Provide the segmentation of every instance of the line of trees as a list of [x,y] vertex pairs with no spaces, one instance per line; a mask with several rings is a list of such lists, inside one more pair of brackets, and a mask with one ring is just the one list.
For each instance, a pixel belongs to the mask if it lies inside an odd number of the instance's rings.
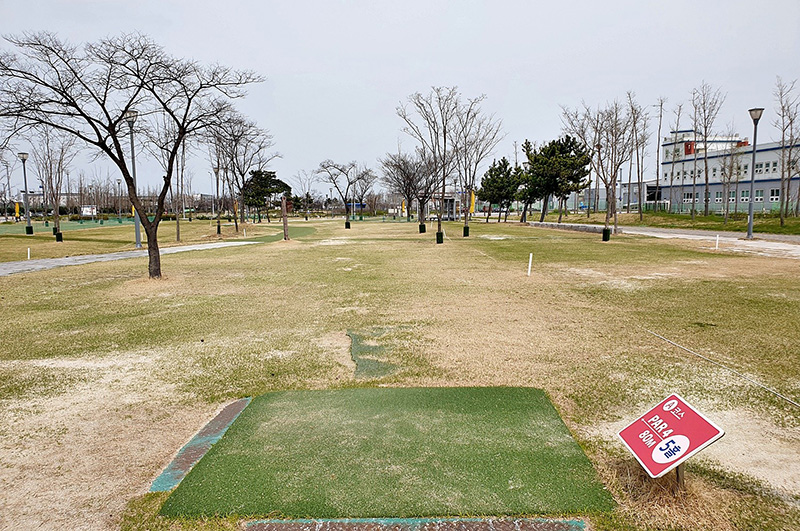
[[[481,187],[478,191],[479,198],[490,203],[499,205],[498,222],[504,209],[507,219],[511,204],[515,201],[520,201],[524,204],[521,222],[526,222],[528,208],[537,201],[541,201],[542,205],[540,221],[544,221],[551,198],[558,200],[559,216],[560,223],[569,196],[573,193],[585,189],[588,183],[590,157],[584,145],[575,138],[566,135],[536,148],[528,139],[521,146],[526,158],[522,165],[512,166],[505,157],[493,162],[481,181]],[[489,221],[489,211],[485,219]]]
[[397,107],[395,111],[404,123],[403,132],[410,136],[416,143],[412,153],[388,153],[379,161],[382,172],[382,183],[403,197],[407,207],[407,218],[411,219],[411,204],[416,201],[421,233],[427,216],[428,205],[438,193],[440,206],[437,218],[437,243],[443,243],[442,223],[447,185],[458,187],[465,199],[462,203],[464,234],[468,235],[469,214],[469,199],[477,189],[477,179],[479,172],[503,137],[501,121],[494,116],[483,111],[482,106],[485,96],[463,99],[456,87],[433,87],[427,94],[415,93]]

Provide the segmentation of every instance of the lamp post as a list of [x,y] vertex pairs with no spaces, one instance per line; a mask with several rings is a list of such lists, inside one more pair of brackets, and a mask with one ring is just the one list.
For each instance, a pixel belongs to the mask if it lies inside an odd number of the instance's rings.
[[121,193],[120,189],[121,183],[121,179],[117,179],[117,186],[118,218],[120,224],[121,222]]
[[28,189],[26,169],[26,162],[28,158],[29,154],[26,152],[19,152],[18,157],[21,161],[23,166],[24,188],[24,203],[26,214],[26,235],[33,235],[33,228],[31,223],[28,199]]
[[[217,213],[217,222],[216,231],[217,235],[221,235],[220,215],[221,209],[219,202],[219,167],[216,166],[212,168],[214,173],[216,181],[216,191]],[[212,205],[212,211],[213,209],[213,203]]]
[[748,203],[748,220],[747,239],[753,239],[754,197],[754,185],[755,165],[756,155],[757,133],[757,126],[764,110],[764,108],[753,108],[748,110],[754,125],[753,142],[751,165],[751,174]]
[[[137,187],[134,145],[133,127],[138,115],[138,110],[130,109],[125,112],[124,117],[129,126],[131,153],[131,158],[132,178],[135,191]],[[141,248],[142,246],[141,242],[140,221],[139,212],[136,208],[134,213],[135,235],[135,248]]]

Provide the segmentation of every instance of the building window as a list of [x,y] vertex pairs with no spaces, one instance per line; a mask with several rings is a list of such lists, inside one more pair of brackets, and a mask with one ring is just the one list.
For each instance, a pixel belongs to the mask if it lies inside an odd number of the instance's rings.
[[692,198],[693,194],[690,192],[686,192],[682,195],[684,195],[684,203],[688,203],[688,204],[692,203]]
[[735,190],[731,190],[729,193],[729,203],[735,203],[736,199],[736,194]]
[[742,190],[741,193],[741,202],[749,202],[750,196],[749,190]]
[[721,191],[717,191],[716,193],[715,191],[715,203],[722,203],[722,197],[723,193]]
[[773,161],[772,166],[772,172],[775,173],[777,172],[777,161]]
[[744,166],[744,171],[747,172],[749,168],[749,166],[750,165],[746,164]]
[[770,202],[779,202],[780,200],[780,189],[770,189]]
[[764,196],[764,190],[762,189],[757,189],[759,190],[755,190],[754,201],[755,202],[763,202]]

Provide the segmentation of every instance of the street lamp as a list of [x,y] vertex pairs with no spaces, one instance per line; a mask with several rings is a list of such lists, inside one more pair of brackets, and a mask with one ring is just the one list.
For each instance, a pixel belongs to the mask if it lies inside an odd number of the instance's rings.
[[21,161],[23,165],[24,187],[24,204],[26,212],[26,235],[33,235],[33,228],[31,224],[30,213],[29,209],[28,196],[28,189],[26,169],[26,162],[29,156],[29,154],[25,152],[19,152],[18,157]]
[[[216,181],[216,191],[217,213],[217,234],[220,235],[221,233],[220,218],[220,214],[221,210],[219,202],[219,167],[215,165],[212,169],[214,173]],[[212,203],[212,214],[213,212],[213,201]]]
[[121,217],[121,193],[120,191],[121,179],[117,179],[117,189],[118,211],[118,218],[120,224],[122,220]]
[[748,110],[754,125],[753,142],[751,165],[751,172],[748,212],[748,220],[747,239],[753,239],[754,196],[754,184],[755,166],[756,154],[757,132],[757,126],[764,110],[764,108],[753,108]]
[[[124,118],[127,122],[129,126],[130,137],[131,155],[132,178],[135,190],[137,190],[134,144],[133,128],[139,112],[133,109],[129,109],[124,114]],[[141,240],[139,211],[136,208],[134,212],[135,236],[135,248],[142,248]]]

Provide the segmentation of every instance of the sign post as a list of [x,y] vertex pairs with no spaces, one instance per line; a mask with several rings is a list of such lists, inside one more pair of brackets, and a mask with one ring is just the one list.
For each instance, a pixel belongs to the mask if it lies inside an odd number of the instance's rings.
[[619,432],[619,436],[625,445],[652,478],[659,478],[678,466],[677,475],[678,490],[683,488],[683,468],[681,464],[691,456],[720,438],[724,435],[724,431],[696,410],[677,394],[672,394]]

